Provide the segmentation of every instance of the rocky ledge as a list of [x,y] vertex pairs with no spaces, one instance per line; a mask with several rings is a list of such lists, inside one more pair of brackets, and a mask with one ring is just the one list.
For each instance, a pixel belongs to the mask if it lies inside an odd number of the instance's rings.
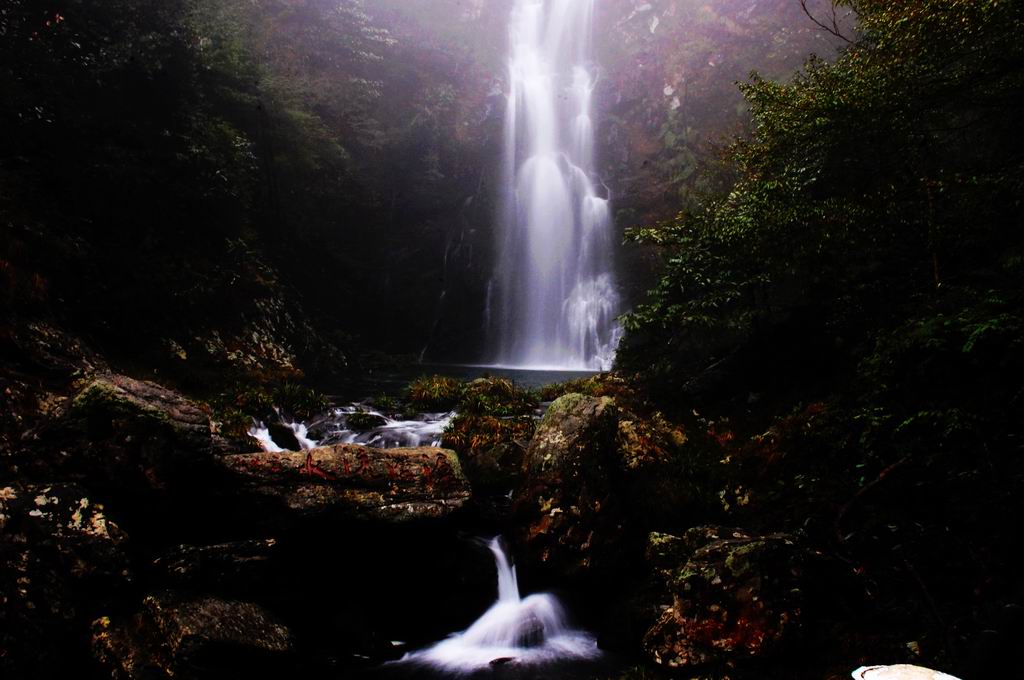
[[435,448],[378,449],[355,445],[344,444],[297,452],[266,452],[223,456],[219,462],[238,483],[251,492],[280,501],[287,510],[304,515],[328,513],[355,518],[394,521],[442,518],[463,506],[471,496],[470,486],[453,451]]

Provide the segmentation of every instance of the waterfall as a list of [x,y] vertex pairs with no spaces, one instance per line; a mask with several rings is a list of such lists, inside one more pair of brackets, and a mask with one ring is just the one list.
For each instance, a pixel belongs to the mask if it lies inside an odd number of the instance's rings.
[[516,0],[511,16],[509,81],[499,217],[498,264],[489,292],[488,309],[497,362],[504,365],[569,369],[609,369],[620,333],[616,322],[619,300],[612,269],[612,223],[608,197],[599,194],[595,180],[592,96],[597,74],[590,53],[594,0]]
[[487,543],[494,556],[498,577],[498,597],[495,603],[465,631],[453,635],[429,648],[408,654],[396,663],[420,665],[453,673],[472,673],[499,664],[526,666],[570,659],[585,660],[598,658],[601,654],[593,637],[586,632],[574,630],[567,625],[563,609],[555,596],[543,593],[520,597],[515,570],[498,537]]

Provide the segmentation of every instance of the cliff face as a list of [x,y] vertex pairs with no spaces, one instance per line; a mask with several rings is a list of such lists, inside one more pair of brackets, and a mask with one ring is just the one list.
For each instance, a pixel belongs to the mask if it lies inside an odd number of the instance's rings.
[[[707,176],[716,159],[716,149],[746,129],[746,106],[736,84],[747,80],[754,71],[769,79],[786,80],[812,53],[828,60],[841,42],[813,25],[798,3],[781,0],[725,0],[713,3],[690,0],[635,1],[601,4],[599,50],[604,76],[599,84],[602,112],[605,172],[625,221],[651,222],[669,216],[685,205],[712,179]],[[828,2],[809,2],[808,7],[813,14],[829,15]]]
[[[735,136],[744,134],[748,121],[746,105],[736,84],[747,81],[754,70],[769,79],[787,80],[811,53],[830,60],[842,41],[820,30],[805,15],[799,3],[782,0],[722,0],[714,3],[697,0],[635,0],[617,3],[599,3],[597,42],[602,73],[597,95],[601,125],[598,142],[603,163],[603,175],[614,200],[618,228],[655,224],[689,207],[700,194],[718,186],[721,152]],[[631,248],[622,251],[620,268],[629,299],[637,301],[649,284],[650,270],[658,264],[652,253]],[[808,8],[815,16],[832,17],[829,2],[808,2]],[[840,15],[841,27],[849,26],[851,17]]]

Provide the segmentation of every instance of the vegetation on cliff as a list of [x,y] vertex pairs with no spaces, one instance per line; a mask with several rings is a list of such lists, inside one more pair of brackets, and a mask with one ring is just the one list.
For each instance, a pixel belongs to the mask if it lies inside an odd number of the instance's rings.
[[742,87],[754,119],[751,134],[734,142],[720,170],[720,186],[670,221],[630,232],[633,239],[657,245],[663,255],[664,274],[645,302],[624,318],[627,336],[619,354],[619,368],[638,374],[657,402],[690,425],[691,441],[706,440],[690,463],[706,471],[708,490],[718,487],[718,509],[708,504],[701,515],[755,531],[801,531],[859,579],[858,625],[885,630],[890,639],[906,637],[912,652],[973,677],[994,672],[1008,658],[1000,649],[1017,631],[1015,558],[1008,542],[1021,510],[1016,491],[1024,479],[1019,453],[1024,357],[1020,346],[1022,259],[1019,212],[1024,196],[1024,155],[1017,129],[1024,96],[1019,28],[1024,17],[1017,3],[926,0],[897,3],[856,0],[837,4],[855,9],[859,24],[841,37],[849,42],[834,63],[812,58],[790,83],[755,77]]

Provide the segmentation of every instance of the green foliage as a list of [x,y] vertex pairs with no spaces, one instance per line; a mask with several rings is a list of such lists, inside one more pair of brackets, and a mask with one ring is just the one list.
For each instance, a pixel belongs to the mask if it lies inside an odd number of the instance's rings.
[[399,400],[392,396],[383,393],[371,399],[371,404],[380,411],[387,413],[396,413],[399,409]]
[[324,413],[330,406],[330,401],[326,396],[309,387],[296,383],[287,382],[276,385],[268,385],[249,383],[239,383],[215,396],[211,401],[215,417],[221,424],[223,433],[243,441],[254,420],[266,421],[275,419],[275,409],[297,420],[307,421]]
[[524,445],[532,436],[537,424],[532,417],[526,416],[507,418],[500,418],[488,415],[465,413],[457,416],[444,431],[441,443],[443,447],[452,449],[461,455],[473,457],[490,450],[499,445],[517,442]]
[[594,376],[546,385],[539,390],[539,398],[545,402],[551,402],[566,394],[573,393],[578,393],[596,397],[612,396],[621,407],[637,407],[640,397],[634,386],[620,375],[613,373],[603,373]]
[[531,437],[535,428],[535,412],[539,404],[537,395],[516,385],[506,378],[482,377],[465,383],[445,376],[424,376],[411,383],[407,390],[409,405],[420,410],[440,410],[455,409],[458,413],[443,433],[442,445],[464,455],[475,456],[499,445],[517,443],[521,445]]
[[[402,350],[418,333],[388,333],[391,304],[414,296],[407,318],[421,319],[426,301],[436,298],[437,215],[458,209],[476,182],[480,106],[484,86],[462,50],[414,27],[392,11],[364,0],[307,1],[191,0],[113,0],[98,5],[74,1],[56,7],[38,0],[10,0],[0,14],[0,127],[6,132],[0,140],[0,284],[0,305],[32,314],[58,301],[72,311],[67,325],[82,330],[112,355],[159,356],[168,337],[187,350],[180,362],[193,375],[206,347],[218,346],[220,363],[209,372],[220,373],[228,353],[251,369],[246,344],[254,343],[252,327],[268,315],[292,333],[267,333],[287,351],[274,354],[293,367],[312,368],[306,360],[318,338],[303,330],[298,305],[289,304],[294,317],[270,312],[266,299],[284,290],[307,310],[333,310],[314,315],[322,338],[357,317],[392,341],[384,351]],[[228,252],[240,241],[277,276],[264,287],[250,286],[251,266]],[[420,278],[382,287],[392,268]]]
[[466,414],[500,417],[528,415],[536,409],[539,403],[536,394],[515,385],[512,381],[502,378],[484,377],[465,383],[447,376],[434,375],[417,378],[405,389],[409,405],[419,410],[436,411],[454,409]]
[[[621,358],[624,365],[669,374],[693,365],[689,353],[716,354],[751,337],[758,328],[800,307],[829,310],[827,322],[837,329],[873,319],[900,304],[915,304],[918,298],[1002,276],[1008,286],[1005,254],[1021,251],[1015,216],[1024,197],[1024,154],[1016,126],[1024,89],[1024,74],[1014,66],[1024,53],[1015,28],[1024,18],[1018,3],[929,0],[895,3],[856,0],[848,3],[860,19],[857,38],[832,64],[813,57],[791,83],[778,83],[756,76],[742,88],[754,119],[752,137],[733,143],[725,171],[728,187],[664,224],[631,232],[632,240],[656,244],[664,254],[665,271],[646,302],[623,320],[629,334]],[[996,332],[1002,321],[980,333]]]
[[518,387],[512,381],[502,378],[480,378],[466,384],[457,409],[461,412],[477,415],[486,415],[499,417],[529,415],[536,409],[539,404],[536,394]]
[[[743,0],[717,0],[713,3],[657,0],[624,6],[612,36],[597,43],[601,65],[630,83],[617,91],[621,98],[608,122],[617,135],[613,143],[621,143],[632,152],[624,162],[635,164],[619,171],[643,193],[643,200],[634,202],[647,219],[664,217],[683,207],[689,208],[710,190],[721,186],[724,180],[715,169],[720,160],[720,142],[746,126],[750,113],[734,83],[756,69],[775,79],[789,78],[811,51],[832,55],[834,45],[842,42],[818,29],[803,15],[799,2],[787,0],[762,0],[754,4]],[[816,12],[828,11],[828,0],[811,0],[809,7]],[[625,226],[636,222],[618,222]]]
[[456,379],[446,376],[435,375],[433,376],[422,376],[411,382],[406,391],[408,400],[411,405],[418,409],[429,411],[440,411],[453,409],[463,396],[463,384]]
[[324,413],[330,407],[330,400],[323,394],[309,387],[298,383],[287,382],[273,389],[272,398],[274,403],[286,413],[301,420],[308,420]]

